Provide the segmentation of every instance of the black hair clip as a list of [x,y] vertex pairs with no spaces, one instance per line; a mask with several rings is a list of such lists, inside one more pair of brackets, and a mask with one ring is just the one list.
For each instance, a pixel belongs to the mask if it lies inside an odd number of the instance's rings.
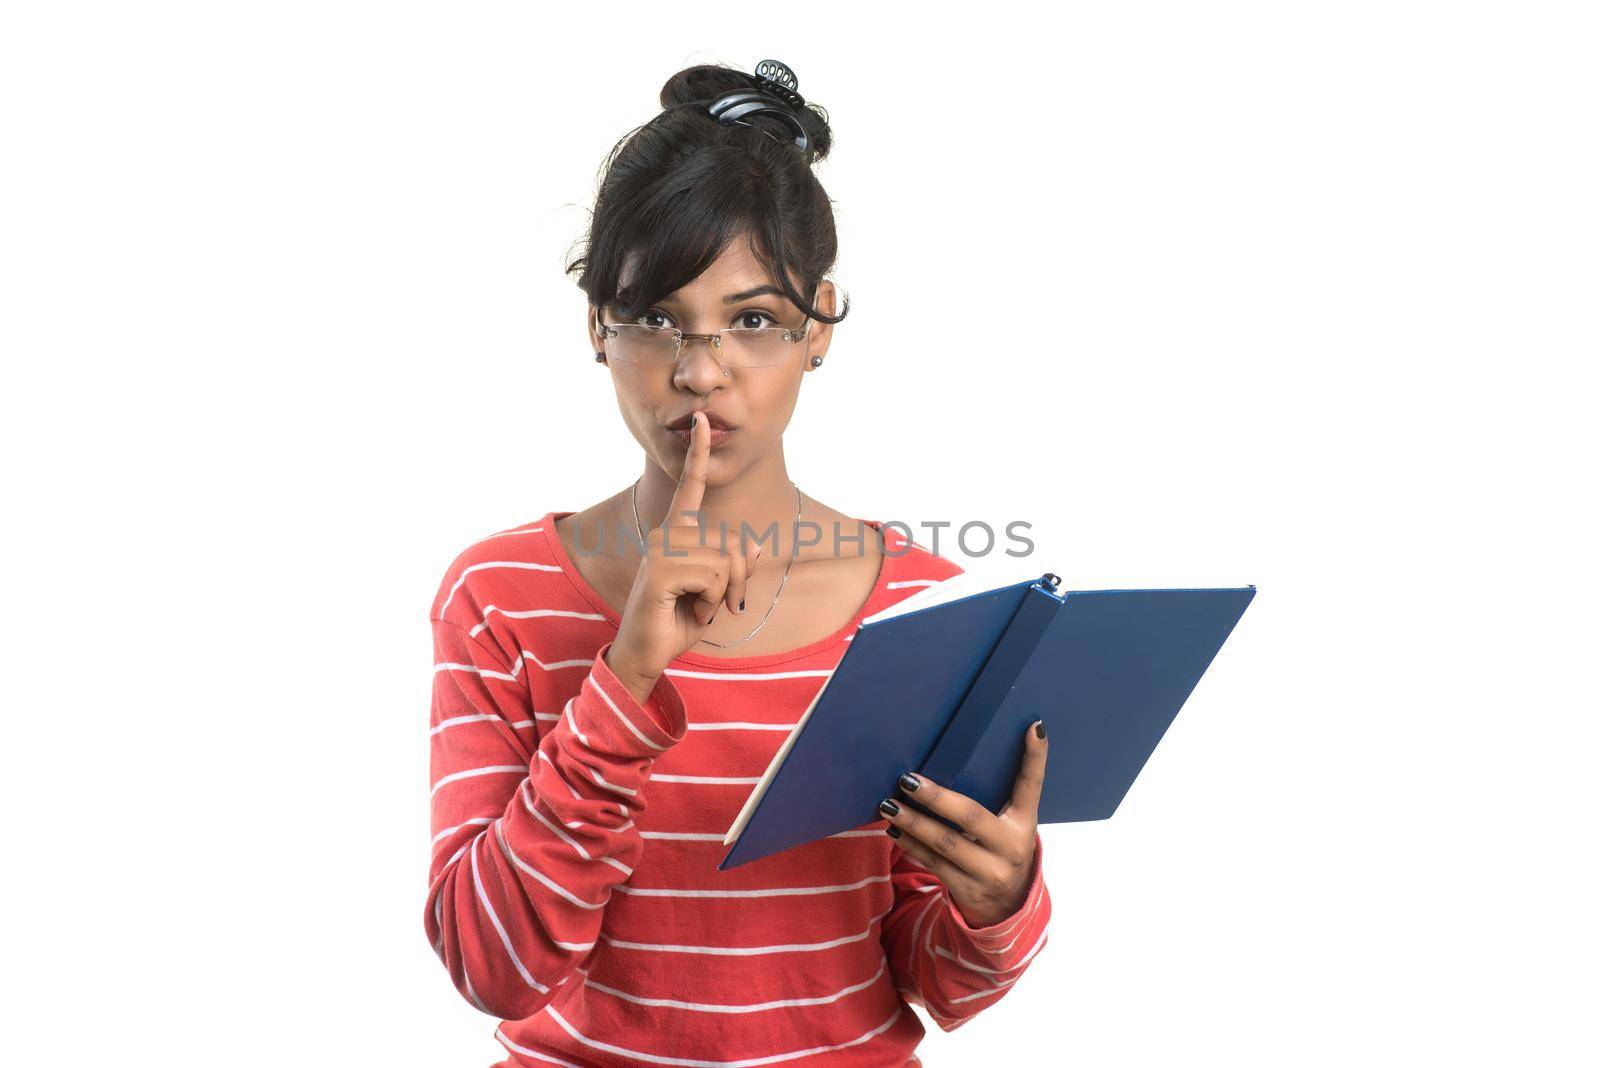
[[794,110],[807,106],[805,100],[798,92],[798,80],[792,69],[778,60],[766,59],[757,64],[754,74],[745,75],[751,83],[752,89],[731,91],[719,97],[708,106],[709,113],[723,125],[752,124],[742,121],[750,115],[770,114],[784,122],[794,133],[794,145],[804,152],[809,148],[809,137]]
[[801,108],[805,106],[805,99],[797,92],[798,80],[794,71],[780,61],[768,59],[758,63],[751,77],[752,82],[762,91],[778,97],[794,108]]

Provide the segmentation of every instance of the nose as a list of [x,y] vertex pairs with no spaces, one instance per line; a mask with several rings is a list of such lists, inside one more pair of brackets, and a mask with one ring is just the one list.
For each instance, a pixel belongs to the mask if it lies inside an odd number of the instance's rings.
[[678,354],[674,377],[675,384],[701,394],[706,394],[731,381],[731,375],[721,362],[721,355],[712,339],[698,336],[689,336],[684,338]]

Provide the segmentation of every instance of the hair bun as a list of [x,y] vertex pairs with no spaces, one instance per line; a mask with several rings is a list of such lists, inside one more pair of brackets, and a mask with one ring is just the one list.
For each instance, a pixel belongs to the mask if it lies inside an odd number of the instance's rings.
[[727,92],[751,87],[751,77],[738,69],[722,65],[696,65],[681,70],[670,77],[660,91],[660,104],[665,109],[700,102],[707,102]]
[[[758,89],[783,101],[804,130],[809,145],[803,154],[808,163],[824,158],[830,149],[832,138],[828,112],[820,105],[805,101],[798,91],[798,81],[793,70],[776,60],[762,60],[753,74],[722,64],[705,64],[688,67],[671,76],[660,91],[660,103],[664,110],[693,106],[706,106],[728,93]],[[759,121],[761,129],[792,137],[792,133],[774,116],[753,115],[743,122],[750,126]]]

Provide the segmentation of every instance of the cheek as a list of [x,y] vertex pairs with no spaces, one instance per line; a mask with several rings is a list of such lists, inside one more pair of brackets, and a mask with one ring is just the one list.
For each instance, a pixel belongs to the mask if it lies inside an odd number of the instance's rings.
[[655,424],[650,414],[652,410],[648,389],[638,378],[637,372],[629,370],[613,371],[613,381],[618,409],[625,423],[636,438],[642,442],[649,441]]
[[763,382],[748,398],[752,420],[758,422],[764,433],[774,436],[781,434],[788,424],[799,400],[801,381],[798,377],[785,376],[781,377],[776,376],[769,382]]

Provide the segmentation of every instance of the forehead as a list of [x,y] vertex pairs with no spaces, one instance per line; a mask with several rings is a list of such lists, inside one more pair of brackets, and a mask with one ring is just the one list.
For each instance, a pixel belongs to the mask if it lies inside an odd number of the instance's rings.
[[[756,288],[776,281],[754,254],[745,239],[739,238],[732,241],[699,276],[669,296],[691,299],[714,296]],[[627,256],[619,273],[619,286],[628,286],[635,275],[640,254],[636,252]]]

